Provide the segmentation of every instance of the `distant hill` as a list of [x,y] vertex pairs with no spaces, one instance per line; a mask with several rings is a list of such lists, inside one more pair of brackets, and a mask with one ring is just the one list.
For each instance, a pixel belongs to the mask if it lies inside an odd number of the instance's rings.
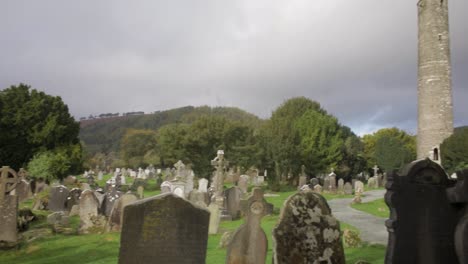
[[117,116],[80,121],[80,138],[85,144],[86,150],[91,154],[99,152],[104,152],[117,151],[119,147],[119,143],[126,130],[130,128],[137,129],[147,129],[156,130],[165,125],[176,123],[185,123],[189,124],[196,120],[199,116],[210,115],[225,117],[230,120],[234,120],[255,128],[259,127],[263,120],[252,114],[238,108],[230,107],[212,107],[204,106],[198,107],[189,106],[164,111],[160,111],[150,114],[122,116]]
[[454,129],[454,133],[458,133],[464,131],[462,130],[468,129],[468,126],[459,126],[461,127],[457,127]]

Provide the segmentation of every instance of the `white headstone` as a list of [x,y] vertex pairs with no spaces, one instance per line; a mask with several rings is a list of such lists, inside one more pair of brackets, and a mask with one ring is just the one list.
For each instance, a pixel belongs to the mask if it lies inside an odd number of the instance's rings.
[[208,188],[208,180],[204,178],[203,178],[198,181],[199,186],[198,184],[198,191],[201,192],[208,192],[207,186]]

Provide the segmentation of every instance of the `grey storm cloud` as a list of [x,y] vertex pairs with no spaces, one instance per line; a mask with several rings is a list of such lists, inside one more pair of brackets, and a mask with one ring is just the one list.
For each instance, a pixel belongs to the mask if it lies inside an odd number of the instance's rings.
[[[416,0],[301,0],[177,1],[37,1],[7,0],[0,3],[0,34],[2,41],[0,52],[0,88],[23,82],[51,94],[61,96],[76,117],[109,112],[143,111],[150,112],[188,105],[236,106],[265,118],[286,99],[296,96],[304,96],[317,101],[330,113],[359,134],[372,132],[380,128],[395,126],[415,133],[417,113],[417,17]],[[468,2],[464,0],[450,0],[450,16],[455,124],[468,124],[468,108],[463,106],[468,96],[468,41],[466,13]]]

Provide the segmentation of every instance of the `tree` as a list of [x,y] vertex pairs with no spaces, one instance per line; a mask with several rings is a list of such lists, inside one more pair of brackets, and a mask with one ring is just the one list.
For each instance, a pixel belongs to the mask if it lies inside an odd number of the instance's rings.
[[145,156],[148,152],[153,151],[156,149],[157,144],[156,140],[157,134],[155,131],[150,130],[128,129],[121,141],[120,148],[120,153],[123,159],[127,165],[136,168],[136,167],[145,166],[150,165],[145,162]]
[[386,171],[390,171],[394,169],[398,169],[401,165],[408,163],[416,159],[416,140],[415,136],[410,135],[404,131],[397,128],[383,128],[372,134],[364,135],[363,139],[364,147],[364,156],[367,161],[367,169],[370,170],[376,164]]
[[51,96],[31,88],[23,83],[0,91],[0,161],[4,164],[16,169],[23,167],[37,154],[44,152],[56,153],[55,155],[63,156],[70,164],[68,171],[75,172],[81,168],[81,147],[78,139],[79,125],[69,113],[68,107],[63,102],[61,98],[57,96]]
[[455,129],[455,133],[445,140],[441,145],[441,153],[442,163],[444,167],[450,174],[459,170],[468,168],[468,127],[461,128]]
[[71,166],[70,162],[66,155],[62,153],[50,151],[46,151],[35,155],[32,160],[28,164],[28,170],[30,175],[34,178],[42,178],[51,181],[55,179],[63,179],[67,174]]

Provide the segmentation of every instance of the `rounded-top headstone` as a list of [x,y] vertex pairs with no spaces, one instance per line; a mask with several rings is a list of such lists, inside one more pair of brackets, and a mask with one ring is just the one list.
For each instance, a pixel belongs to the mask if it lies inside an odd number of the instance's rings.
[[273,229],[274,251],[274,263],[278,264],[295,263],[334,263],[338,264],[345,263],[345,258],[341,238],[339,222],[331,215],[331,211],[325,199],[320,195],[314,192],[308,191],[297,193],[288,198],[282,210],[279,224]]

